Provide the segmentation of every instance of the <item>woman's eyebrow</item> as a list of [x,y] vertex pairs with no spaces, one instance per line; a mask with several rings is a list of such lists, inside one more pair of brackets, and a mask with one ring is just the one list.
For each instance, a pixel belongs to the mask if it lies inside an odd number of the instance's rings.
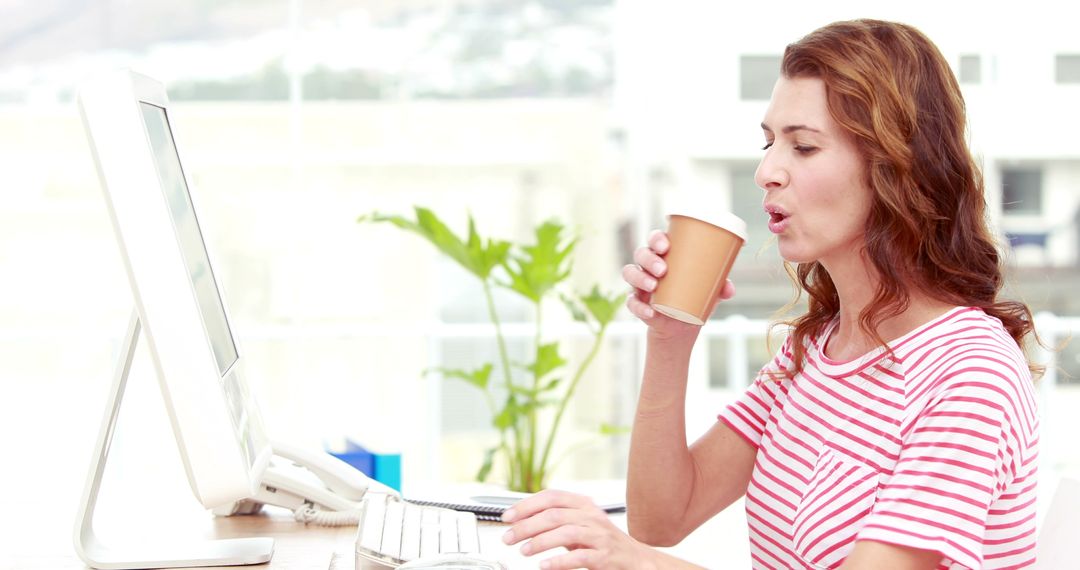
[[[823,132],[818,129],[802,124],[798,124],[794,125],[787,125],[780,130],[785,134],[788,134],[797,131],[804,130],[819,133]],[[764,131],[773,132],[771,128],[766,123],[762,122],[761,127]]]

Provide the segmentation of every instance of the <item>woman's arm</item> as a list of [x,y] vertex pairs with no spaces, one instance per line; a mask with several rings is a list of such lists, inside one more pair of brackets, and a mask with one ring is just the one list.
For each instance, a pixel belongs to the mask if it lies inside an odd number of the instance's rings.
[[685,420],[686,379],[691,343],[687,345],[661,338],[650,330],[643,382],[632,433],[627,486],[627,522],[630,535],[651,545],[666,546],[675,544],[717,512],[725,508],[745,493],[756,457],[756,448],[724,423],[718,422],[689,448],[686,443]]
[[[627,520],[629,530],[635,538],[654,545],[673,545],[707,519],[745,493],[756,454],[756,448],[720,422],[688,449],[685,428],[685,397],[690,354],[701,327],[685,324],[656,313],[649,305],[654,288],[667,270],[663,257],[671,245],[663,232],[655,231],[649,235],[648,246],[635,250],[634,263],[623,269],[624,280],[635,289],[627,304],[629,311],[649,326],[643,380],[632,433],[627,486]],[[732,297],[736,291],[728,280],[715,302]]]

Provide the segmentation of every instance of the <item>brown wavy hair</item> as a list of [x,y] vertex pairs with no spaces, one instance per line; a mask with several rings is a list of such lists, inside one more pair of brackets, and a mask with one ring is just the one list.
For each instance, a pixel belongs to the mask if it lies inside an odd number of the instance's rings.
[[[875,20],[856,20],[832,23],[787,46],[780,69],[786,78],[819,78],[825,83],[829,114],[854,141],[866,164],[866,183],[874,194],[865,230],[865,252],[880,277],[874,297],[859,317],[860,328],[883,347],[888,345],[875,330],[882,321],[902,313],[910,306],[910,289],[951,305],[976,307],[999,320],[1022,350],[1027,336],[1034,332],[1031,311],[1024,303],[997,299],[1004,281],[1001,257],[986,221],[983,178],[966,145],[966,107],[954,75],[938,48],[922,33],[909,25]],[[821,334],[840,311],[839,297],[831,278],[819,262],[810,262],[787,268],[797,286],[808,294],[808,312],[783,324],[791,325],[794,368],[786,373],[793,375],[802,368],[805,339]]]

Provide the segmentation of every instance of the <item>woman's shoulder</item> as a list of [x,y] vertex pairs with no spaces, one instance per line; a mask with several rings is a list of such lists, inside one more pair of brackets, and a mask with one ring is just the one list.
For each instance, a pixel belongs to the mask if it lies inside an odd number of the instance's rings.
[[907,364],[921,363],[926,360],[945,361],[1007,357],[1011,360],[1025,360],[1022,351],[999,320],[976,307],[957,307],[920,328],[894,348],[897,359]]
[[923,395],[964,394],[971,397],[987,398],[991,392],[1015,406],[1030,407],[1034,399],[1031,374],[1025,355],[998,319],[977,308],[959,308],[922,335],[901,357],[911,395]]

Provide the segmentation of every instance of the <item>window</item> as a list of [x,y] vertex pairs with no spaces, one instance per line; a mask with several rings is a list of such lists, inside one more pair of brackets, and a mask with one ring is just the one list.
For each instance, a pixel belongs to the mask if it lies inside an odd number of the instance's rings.
[[978,54],[960,55],[959,76],[959,82],[962,84],[977,84],[981,83],[981,58]]
[[782,262],[775,241],[765,222],[766,216],[762,207],[763,192],[757,185],[754,179],[756,164],[746,163],[733,166],[731,172],[732,211],[747,222],[747,247],[736,260],[736,267],[753,266],[780,267]]
[[1080,84],[1080,54],[1057,54],[1055,64],[1055,81],[1060,84]]
[[781,60],[780,56],[770,55],[742,55],[740,59],[740,100],[769,100],[774,85],[779,76]]
[[1002,207],[1005,215],[1042,215],[1042,169],[1029,167],[1027,168],[1007,168],[1002,171]]

